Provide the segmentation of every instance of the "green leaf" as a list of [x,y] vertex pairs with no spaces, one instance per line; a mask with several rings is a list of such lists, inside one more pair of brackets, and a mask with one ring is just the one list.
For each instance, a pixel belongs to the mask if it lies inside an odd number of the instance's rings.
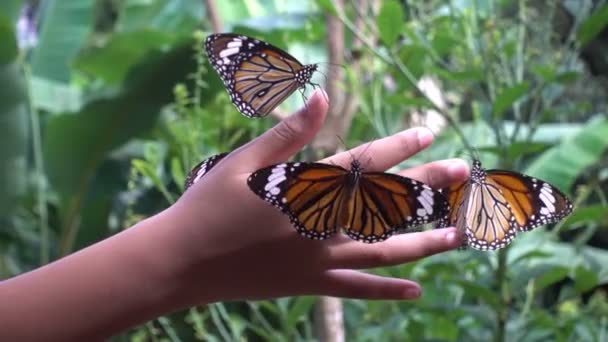
[[574,271],[575,289],[580,293],[585,292],[593,288],[598,285],[598,278],[595,272],[579,265]]
[[562,72],[556,75],[555,81],[564,84],[568,84],[572,83],[581,77],[581,73],[574,71],[565,71],[567,72]]
[[170,169],[173,181],[175,182],[182,192],[184,186],[186,177],[185,174],[183,167],[179,159],[180,158],[175,157],[171,159]]
[[[73,63],[74,67],[81,72],[97,77],[109,84],[118,84],[122,82],[130,69],[148,55],[152,50],[167,49],[175,42],[176,36],[166,32],[149,30],[138,31],[116,34],[102,46],[89,47],[81,51]],[[114,61],[109,64],[108,61]]]
[[337,12],[333,3],[333,1],[329,0],[315,0],[317,6],[327,14],[330,14],[334,16],[337,16]]
[[[121,5],[120,15],[116,23],[116,32],[122,32],[137,31],[149,29],[152,30],[160,30],[177,34],[186,35],[191,33],[205,19],[204,15],[203,2],[187,0],[175,0],[171,1],[157,0],[131,0],[125,1]],[[222,13],[222,19],[227,20],[223,15],[231,12],[224,12],[223,3],[233,3],[234,2],[218,1],[219,13]],[[241,18],[245,16],[244,13]]]
[[14,28],[14,23],[7,17],[0,13],[0,42],[2,42],[0,45],[0,65],[11,63],[18,55],[18,48]]
[[[151,130],[154,126],[161,109],[173,100],[173,88],[176,83],[184,80],[195,67],[191,49],[192,42],[188,42],[176,49],[162,53],[158,52],[151,53],[144,63],[139,64],[129,72],[125,82],[125,91],[110,97],[89,102],[78,112],[51,116],[47,123],[44,140],[44,156],[49,182],[59,195],[61,200],[61,215],[66,228],[71,230],[62,243],[62,252],[66,253],[71,250],[73,239],[77,234],[78,227],[76,218],[101,162],[107,157],[110,152],[135,137]],[[209,100],[204,93],[204,101]]]
[[604,5],[592,14],[592,15],[582,22],[578,29],[577,33],[577,37],[580,44],[584,46],[596,37],[603,29],[608,23],[608,5]]
[[[0,17],[4,17],[14,24],[17,20],[20,14],[22,4],[23,0],[4,0],[0,2]],[[2,42],[6,42],[3,39]],[[11,26],[14,27],[14,25]]]
[[501,94],[498,94],[493,104],[492,112],[496,117],[501,115],[528,91],[529,87],[528,82],[523,82],[502,90]]
[[44,20],[38,43],[32,54],[32,70],[34,75],[45,78],[66,83],[71,79],[69,64],[75,55],[90,31],[93,18],[93,10],[96,0],[74,0],[70,1],[48,0],[45,4]]
[[558,266],[554,266],[544,265],[549,267],[543,267],[544,271],[540,273],[536,280],[535,285],[536,290],[538,291],[558,282],[567,277],[569,270],[567,267]]
[[297,322],[302,318],[306,318],[306,314],[310,311],[316,301],[316,297],[306,296],[295,297],[293,304],[290,307],[287,313],[287,315],[285,331],[290,331],[296,328]]
[[26,91],[22,74],[18,63],[10,63],[0,64],[0,84],[4,84],[0,88],[0,206],[0,216],[9,213],[15,206],[17,197],[25,191],[25,178],[27,169],[29,120],[28,115]]
[[399,2],[392,0],[384,1],[377,17],[377,24],[380,37],[386,46],[392,47],[396,42],[402,30],[404,23],[403,10]]
[[591,223],[595,223],[600,224],[604,222],[608,222],[608,208],[604,205],[598,204],[585,207],[577,207],[575,211],[564,220],[564,226],[568,226],[581,225]]
[[572,136],[562,140],[560,144],[548,150],[536,159],[526,170],[526,174],[542,179],[551,183],[563,191],[570,189],[576,178],[582,171],[598,162],[604,152],[608,147],[608,119],[604,117],[594,117],[585,126]]

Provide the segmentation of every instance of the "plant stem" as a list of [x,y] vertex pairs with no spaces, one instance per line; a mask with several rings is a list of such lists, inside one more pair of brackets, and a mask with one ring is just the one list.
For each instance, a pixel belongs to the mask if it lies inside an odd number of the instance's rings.
[[508,247],[498,250],[498,264],[496,270],[495,276],[497,287],[499,291],[500,300],[500,304],[496,312],[496,324],[497,328],[495,336],[495,342],[504,342],[506,334],[506,326],[509,310],[509,296],[508,285],[506,280],[507,264]]

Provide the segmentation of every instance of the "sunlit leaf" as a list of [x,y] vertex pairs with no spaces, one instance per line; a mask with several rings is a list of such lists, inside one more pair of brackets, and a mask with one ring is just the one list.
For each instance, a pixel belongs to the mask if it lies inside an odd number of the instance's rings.
[[548,181],[556,186],[563,191],[568,191],[578,175],[586,168],[596,163],[608,147],[608,118],[599,116],[590,121],[574,135],[562,140],[559,144],[545,152],[532,163],[527,169],[525,173],[538,178]]
[[67,83],[70,79],[69,65],[92,28],[93,10],[96,0],[75,0],[71,1],[49,0],[45,2],[45,17],[37,45],[33,51],[32,60],[32,70],[34,75],[44,78]]

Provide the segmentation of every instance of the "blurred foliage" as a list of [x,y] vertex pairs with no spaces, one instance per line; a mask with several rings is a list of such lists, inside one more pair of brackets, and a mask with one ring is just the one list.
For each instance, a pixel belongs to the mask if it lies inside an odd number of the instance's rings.
[[[434,146],[403,163],[400,168],[454,156],[483,158],[484,166],[519,170],[556,184],[576,201],[576,212],[559,224],[527,233],[503,251],[486,253],[471,251],[445,253],[417,262],[370,272],[417,280],[424,288],[423,298],[413,302],[345,300],[344,316],[349,340],[524,341],[566,340],[605,341],[608,337],[608,162],[607,75],[605,58],[608,45],[607,9],[596,1],[395,1],[375,1],[371,8],[359,8],[357,1],[337,8],[332,0],[294,2],[243,0],[216,2],[225,30],[250,34],[287,49],[305,63],[326,61],[324,14],[338,15],[346,27],[347,61],[363,60],[361,72],[347,72],[346,82],[356,84],[358,108],[345,143],[350,147],[421,123],[438,130]],[[237,113],[202,51],[202,43],[211,23],[201,0],[115,0],[29,1],[5,0],[0,8],[0,136],[0,273],[3,278],[22,273],[106,237],[166,207],[178,197],[190,167],[211,154],[232,150],[273,126],[272,119],[248,120]],[[312,296],[268,301],[216,304],[172,314],[140,326],[115,339],[137,341],[314,340]],[[440,91],[442,101],[434,101],[418,80],[424,79]],[[36,44],[23,44],[24,27],[36,26]],[[289,112],[302,104],[295,95],[281,107]]]

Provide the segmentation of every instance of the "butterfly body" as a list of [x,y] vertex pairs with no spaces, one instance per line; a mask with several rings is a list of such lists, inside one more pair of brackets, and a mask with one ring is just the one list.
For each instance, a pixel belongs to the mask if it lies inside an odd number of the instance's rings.
[[378,172],[363,172],[359,161],[352,160],[350,171],[338,166],[319,163],[282,163],[258,170],[249,177],[248,184],[252,191],[261,198],[273,205],[289,216],[291,222],[300,234],[312,239],[324,240],[342,229],[351,238],[368,243],[383,241],[394,233],[444,217],[448,209],[447,201],[439,194],[423,183],[393,174]]
[[314,64],[303,65],[297,59],[286,52],[270,44],[254,38],[231,33],[221,33],[208,36],[205,44],[206,52],[212,65],[222,80],[230,96],[232,102],[242,114],[248,117],[262,117],[268,114],[296,90],[304,88],[308,84],[312,84],[311,79],[318,66]]
[[541,225],[557,222],[572,212],[572,205],[568,198],[556,188],[544,181],[519,173],[503,170],[484,170],[479,161],[475,159],[469,180],[441,190],[448,198],[451,208],[447,220],[440,220],[438,227],[453,226],[464,232],[468,245],[475,249],[482,250],[492,250],[506,247],[515,237],[517,232],[530,230]]

